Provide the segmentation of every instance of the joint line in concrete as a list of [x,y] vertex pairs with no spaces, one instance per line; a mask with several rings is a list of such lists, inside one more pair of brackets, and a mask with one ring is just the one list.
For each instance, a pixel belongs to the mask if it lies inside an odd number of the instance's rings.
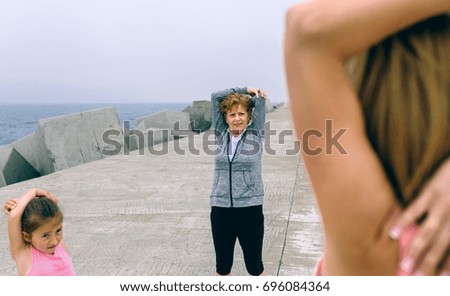
[[292,210],[295,193],[298,177],[299,170],[300,166],[300,158],[297,158],[297,166],[295,179],[293,187],[291,196],[289,212],[287,221],[286,225],[286,229],[285,231],[283,245],[281,254],[277,270],[276,276],[279,276],[280,271],[283,260],[286,244],[288,232]]

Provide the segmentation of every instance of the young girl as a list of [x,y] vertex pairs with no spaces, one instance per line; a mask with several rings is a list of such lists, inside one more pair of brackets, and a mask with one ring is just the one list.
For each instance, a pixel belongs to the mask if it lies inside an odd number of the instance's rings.
[[63,232],[63,215],[56,203],[57,199],[49,192],[41,189],[31,189],[18,200],[10,200],[5,203],[4,210],[9,215],[8,220],[8,230],[11,254],[16,263],[19,275],[40,276],[65,276],[75,275],[71,259],[62,240]]

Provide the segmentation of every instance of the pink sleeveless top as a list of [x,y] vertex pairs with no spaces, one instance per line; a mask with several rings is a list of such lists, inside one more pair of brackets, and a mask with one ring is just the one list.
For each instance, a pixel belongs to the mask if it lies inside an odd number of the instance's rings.
[[[399,240],[399,262],[400,263],[403,258],[404,258],[413,238],[417,232],[418,230],[417,226],[413,225],[413,226],[408,227],[402,234]],[[315,267],[315,269],[313,275],[317,276],[321,276],[322,274],[323,263],[322,256],[318,261]],[[397,269],[396,275],[401,276],[409,276],[413,274],[412,272],[407,272],[401,269],[399,264]]]
[[56,248],[54,254],[52,255],[44,253],[31,246],[32,258],[32,265],[30,270],[27,276],[74,276],[75,274],[70,256],[67,253],[64,249],[60,243]]

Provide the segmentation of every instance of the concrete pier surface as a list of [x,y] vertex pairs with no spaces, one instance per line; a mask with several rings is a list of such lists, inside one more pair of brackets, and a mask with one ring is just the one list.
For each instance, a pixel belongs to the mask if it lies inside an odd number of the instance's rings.
[[[38,178],[0,188],[0,202],[2,207],[7,199],[20,196],[30,188],[39,187],[48,190],[57,196],[64,215],[64,240],[69,249],[77,275],[146,276],[207,276],[215,274],[215,259],[209,220],[210,207],[209,203],[214,165],[211,153],[213,137],[201,134],[154,146],[143,151],[133,151],[126,155],[118,155],[84,164]],[[319,215],[315,205],[314,196],[303,165],[295,146],[288,107],[281,107],[266,116],[273,135],[267,134],[262,166],[265,189],[265,231],[263,257],[266,273],[270,275],[292,276],[311,275],[316,261],[321,253],[323,239]],[[7,234],[7,218],[3,214],[0,218],[0,275],[16,275],[15,265],[9,254],[9,244]],[[232,275],[247,275],[238,241],[235,248],[235,258]]]

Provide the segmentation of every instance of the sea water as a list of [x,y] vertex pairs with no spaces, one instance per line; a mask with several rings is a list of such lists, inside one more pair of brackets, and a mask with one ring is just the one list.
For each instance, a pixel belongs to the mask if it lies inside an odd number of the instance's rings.
[[124,121],[130,121],[130,128],[135,127],[137,118],[166,110],[177,111],[181,111],[191,104],[187,103],[149,103],[147,104],[0,104],[0,146],[7,145],[24,137],[33,133],[36,129],[38,120],[52,117],[96,109],[110,107],[115,107],[118,114],[122,126]]

